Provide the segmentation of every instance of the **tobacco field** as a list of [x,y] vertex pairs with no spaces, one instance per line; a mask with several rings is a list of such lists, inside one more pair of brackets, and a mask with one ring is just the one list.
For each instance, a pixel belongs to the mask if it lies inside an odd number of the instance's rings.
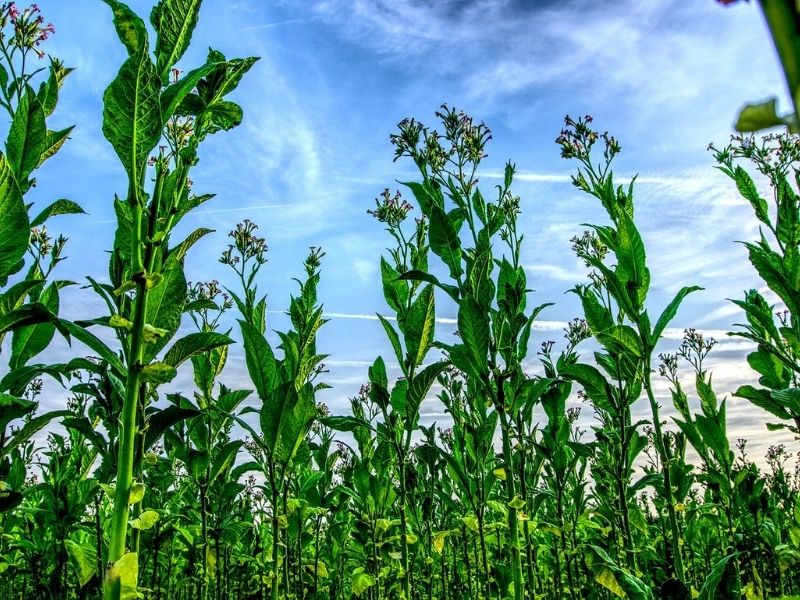
[[[92,599],[224,600],[231,599],[381,600],[736,599],[800,598],[800,457],[778,443],[762,458],[728,432],[728,394],[718,393],[707,360],[717,341],[689,328],[673,353],[664,350],[664,334],[700,287],[688,280],[667,305],[652,302],[648,251],[639,230],[636,179],[621,183],[613,171],[624,142],[597,128],[589,115],[553,124],[553,150],[573,167],[572,184],[607,215],[603,222],[574,226],[572,249],[586,270],[569,291],[584,313],[550,341],[533,342],[535,325],[548,309],[522,265],[521,201],[514,191],[516,166],[508,161],[497,186],[477,181],[493,134],[479,118],[442,104],[431,126],[409,116],[389,135],[397,163],[414,169],[416,177],[363,202],[387,248],[377,261],[385,304],[379,319],[387,352],[374,358],[346,414],[333,414],[318,397],[327,385],[325,361],[337,351],[316,342],[327,321],[318,287],[325,274],[325,252],[317,246],[297,260],[296,292],[274,303],[288,307],[288,328],[275,332],[269,323],[266,233],[271,225],[255,216],[235,222],[206,283],[188,283],[185,268],[207,227],[177,236],[177,225],[221,190],[196,190],[190,177],[205,166],[198,153],[209,137],[222,138],[246,118],[247,107],[236,103],[237,87],[259,59],[208,51],[206,63],[176,68],[192,42],[202,0],[158,0],[147,20],[118,0],[106,0],[108,21],[91,25],[115,31],[128,56],[103,94],[102,131],[128,181],[114,199],[114,236],[106,270],[75,282],[59,278],[68,241],[58,233],[60,215],[81,215],[88,208],[65,198],[46,204],[29,200],[36,178],[71,137],[72,127],[56,128],[59,98],[70,93],[70,58],[46,54],[53,30],[35,6],[0,3],[0,105],[3,118],[0,177],[0,599]],[[743,240],[742,267],[755,269],[760,286],[730,300],[742,314],[732,334],[748,343],[752,382],[733,391],[766,436],[800,433],[800,112],[778,115],[773,102],[745,105],[730,144],[711,145],[708,156],[759,221],[760,237]],[[791,0],[760,1],[796,104],[800,99],[800,8]],[[74,285],[106,308],[91,318],[74,321],[60,315],[60,296]],[[422,403],[435,403],[448,418],[431,427],[420,421]],[[455,316],[456,335],[442,335],[436,324],[446,305]],[[234,359],[248,375],[232,387],[219,380]],[[55,343],[69,343],[70,359],[54,363],[47,350]],[[659,383],[670,387],[669,408],[656,396]],[[576,398],[592,426],[580,426]],[[190,385],[175,388],[179,372]]]

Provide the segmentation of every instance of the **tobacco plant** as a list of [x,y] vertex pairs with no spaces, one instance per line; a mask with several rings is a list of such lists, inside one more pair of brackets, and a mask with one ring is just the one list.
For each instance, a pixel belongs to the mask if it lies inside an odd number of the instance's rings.
[[36,182],[34,175],[44,162],[56,154],[69,137],[72,127],[56,130],[49,129],[63,82],[70,72],[58,58],[46,54],[40,47],[54,31],[53,25],[45,22],[36,4],[21,10],[13,3],[5,3],[0,6],[0,104],[11,119],[0,161],[0,345],[10,333],[11,339],[8,367],[0,382],[0,513],[10,510],[22,501],[21,489],[25,478],[23,451],[33,436],[55,418],[66,415],[67,411],[54,411],[36,416],[37,403],[34,399],[42,389],[42,375],[48,375],[60,382],[70,370],[66,365],[29,364],[31,360],[47,348],[54,336],[59,305],[59,291],[71,282],[51,279],[53,270],[62,260],[66,239],[62,236],[53,237],[47,230],[47,220],[57,215],[83,212],[79,205],[66,199],[57,200],[31,214],[32,204],[24,199]]
[[[600,135],[590,127],[591,117],[576,120],[566,117],[566,127],[557,140],[564,158],[577,160],[580,164],[578,174],[573,176],[573,183],[579,189],[597,198],[608,214],[612,225],[590,225],[592,232],[576,245],[577,254],[593,270],[592,283],[574,288],[582,303],[586,320],[594,336],[605,352],[596,356],[597,362],[611,379],[623,379],[627,384],[614,390],[604,375],[592,365],[584,365],[574,375],[587,395],[607,411],[621,415],[618,433],[624,436],[620,441],[622,480],[636,453],[638,434],[630,426],[629,408],[643,390],[649,403],[652,415],[653,441],[659,458],[663,480],[663,493],[669,521],[672,574],[680,588],[685,580],[672,470],[673,460],[663,432],[659,406],[655,398],[652,379],[652,360],[658,342],[686,295],[701,288],[694,286],[682,288],[652,325],[645,303],[650,286],[650,277],[643,240],[634,222],[633,181],[626,189],[614,185],[611,162],[621,149],[617,140],[607,134]],[[593,163],[592,148],[600,138],[603,144],[603,159],[597,163]],[[606,264],[611,259],[616,259],[616,264]]]
[[[252,437],[251,453],[267,482],[265,490],[269,494],[272,549],[271,597],[276,600],[289,592],[288,560],[281,553],[281,529],[287,528],[289,486],[292,478],[295,458],[317,414],[315,394],[327,385],[315,381],[324,368],[324,356],[316,352],[316,334],[323,324],[322,307],[317,304],[317,290],[321,260],[324,254],[319,248],[311,248],[304,264],[306,280],[299,282],[300,294],[291,298],[288,312],[293,330],[278,333],[283,357],[277,358],[266,336],[266,296],[258,297],[256,278],[266,259],[266,242],[255,234],[256,225],[246,220],[230,233],[233,242],[220,260],[235,271],[243,286],[242,292],[230,294],[242,316],[239,323],[243,339],[247,369],[261,405],[241,411],[241,416],[251,412],[258,414],[258,429],[238,416],[237,421]],[[284,568],[282,585],[279,570],[281,561]]]
[[[793,187],[792,179],[797,182],[800,147],[796,135],[783,134],[766,136],[757,141],[753,136],[737,136],[731,145],[718,149],[711,146],[719,169],[734,180],[740,193],[751,205],[760,224],[758,241],[744,243],[751,264],[779,304],[774,306],[758,289],[749,290],[743,299],[733,301],[744,310],[747,322],[731,335],[745,338],[757,344],[756,350],[748,354],[747,362],[759,375],[759,387],[744,385],[737,390],[736,395],[745,398],[780,419],[780,423],[768,426],[772,429],[785,428],[796,434],[800,433],[800,394],[797,389],[800,370],[800,215],[800,197]],[[753,179],[739,163],[742,159],[750,161],[767,181],[772,196],[770,203],[762,196]]]
[[[430,130],[413,119],[400,122],[399,132],[391,137],[398,157],[411,157],[422,177],[422,183],[407,182],[430,228],[429,239],[430,248],[446,269],[448,280],[443,282],[427,269],[415,268],[399,275],[404,279],[432,283],[446,294],[457,306],[459,344],[438,343],[450,362],[466,377],[467,394],[496,411],[503,449],[498,475],[504,483],[507,507],[508,555],[497,566],[500,578],[509,583],[497,591],[503,594],[512,589],[514,598],[522,598],[525,587],[522,563],[518,511],[526,505],[519,492],[512,447],[518,434],[515,430],[517,416],[525,403],[533,400],[532,395],[545,391],[524,373],[522,366],[527,355],[530,332],[535,318],[544,305],[528,310],[526,276],[520,262],[522,237],[516,229],[520,200],[510,191],[515,168],[510,162],[505,165],[503,184],[498,186],[496,201],[486,201],[478,187],[477,170],[485,155],[485,145],[491,137],[489,128],[461,112],[445,106],[437,114],[443,127],[443,133]],[[492,242],[498,238],[505,244],[507,253],[496,257]]]
[[[230,338],[211,332],[192,334],[175,342],[159,361],[154,360],[178,330],[188,293],[182,265],[187,250],[209,230],[197,229],[178,245],[170,246],[172,230],[188,212],[212,196],[196,194],[190,190],[189,172],[198,161],[198,146],[208,135],[237,126],[242,118],[239,106],[225,99],[256,59],[227,60],[220,52],[211,49],[206,64],[183,75],[174,67],[188,48],[200,9],[201,1],[161,0],[152,11],[151,22],[156,34],[155,49],[152,53],[145,22],[120,1],[108,0],[120,40],[129,55],[104,95],[103,132],[119,157],[128,179],[127,193],[113,203],[119,221],[109,267],[110,284],[91,283],[107,304],[111,315],[85,323],[113,327],[121,344],[121,354],[114,351],[85,328],[61,320],[61,325],[105,360],[125,389],[118,417],[120,422],[114,488],[114,510],[111,524],[105,592],[106,598],[118,598],[137,593],[138,533],[128,540],[130,507],[138,519],[145,490],[141,482],[144,433],[160,413],[146,410],[159,384],[172,380],[179,365],[194,355],[231,342]],[[152,191],[146,192],[148,171],[153,175]],[[161,432],[172,423],[161,417]],[[150,156],[163,139],[155,156]]]

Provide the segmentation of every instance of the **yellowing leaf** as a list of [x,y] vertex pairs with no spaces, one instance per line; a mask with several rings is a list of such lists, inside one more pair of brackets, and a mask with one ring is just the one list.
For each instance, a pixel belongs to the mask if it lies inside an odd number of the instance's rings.
[[138,568],[138,555],[134,552],[125,554],[109,568],[108,578],[115,592],[113,595],[121,600],[135,600],[140,598],[137,588]]
[[142,501],[144,497],[145,491],[145,486],[141,483],[137,482],[132,484],[129,497],[129,504],[132,505],[136,504]]
[[506,473],[504,468],[503,467],[499,467],[494,469],[493,468],[492,474],[497,478],[504,481],[506,480]]
[[144,530],[152,528],[159,519],[159,514],[153,510],[148,510],[143,512],[135,519],[131,520],[131,527],[135,529]]
[[466,526],[468,528],[477,534],[479,532],[479,528],[477,518],[473,515],[466,515],[462,517],[462,521]]
[[525,502],[521,497],[517,496],[516,496],[508,503],[509,507],[519,510],[525,507]]
[[445,540],[448,532],[437,532],[432,538],[432,544],[433,548],[438,554],[442,554]]
[[627,595],[618,582],[613,572],[609,568],[604,568],[595,577],[596,582],[603,586],[616,596],[620,598],[627,598]]

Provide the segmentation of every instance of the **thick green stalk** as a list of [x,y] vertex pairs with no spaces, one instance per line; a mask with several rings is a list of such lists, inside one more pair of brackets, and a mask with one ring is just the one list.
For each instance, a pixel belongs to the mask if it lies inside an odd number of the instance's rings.
[[[108,561],[111,566],[123,557],[125,551],[129,511],[129,501],[133,478],[137,429],[137,410],[140,399],[140,387],[145,348],[144,331],[148,292],[142,254],[143,241],[141,236],[144,213],[144,208],[134,192],[133,198],[132,249],[131,269],[132,277],[135,284],[134,313],[130,339],[128,372],[126,382],[126,390],[120,421],[120,441],[114,503]],[[118,598],[121,592],[120,581],[106,577],[105,594],[107,599]]]
[[407,600],[411,600],[411,590],[410,575],[408,553],[407,530],[406,499],[407,494],[405,476],[405,461],[401,452],[400,469],[400,495],[401,545],[403,576],[403,591]]
[[[521,557],[518,532],[517,509],[510,505],[514,501],[516,493],[509,425],[508,419],[504,410],[498,410],[501,424],[502,441],[506,475],[505,479],[508,503],[508,516],[509,534],[511,550],[515,600],[521,600],[523,596],[523,581]],[[499,393],[498,407],[504,402],[503,394]],[[498,387],[502,390],[502,380]]]
[[[147,276],[152,268],[154,257],[153,244],[147,240],[154,237],[157,220],[152,215],[158,211],[165,173],[159,165],[156,174],[156,183],[145,238],[142,233],[145,222],[145,208],[137,187],[132,186],[131,201],[133,216],[131,230],[131,278],[135,284],[136,294],[134,298],[130,345],[128,351],[128,371],[120,425],[120,440],[113,515],[108,560],[110,566],[124,556],[127,537],[130,492],[133,483],[138,427],[138,412],[144,389],[141,373],[143,368],[145,344],[144,334],[148,295]],[[107,579],[104,587],[106,598],[117,598],[121,592],[118,580]]]
[[683,563],[680,548],[680,535],[672,490],[671,474],[669,468],[669,459],[664,442],[658,407],[652,388],[650,361],[648,357],[643,366],[644,376],[644,385],[652,412],[654,432],[654,441],[662,463],[662,469],[664,480],[664,490],[669,519],[675,576],[683,583],[684,575]]

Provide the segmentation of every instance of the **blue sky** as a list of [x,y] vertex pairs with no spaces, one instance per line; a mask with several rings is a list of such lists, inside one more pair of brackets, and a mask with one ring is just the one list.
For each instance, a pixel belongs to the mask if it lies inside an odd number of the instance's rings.
[[[261,56],[234,96],[246,113],[242,127],[209,139],[193,176],[198,192],[217,192],[217,198],[187,219],[182,228],[211,227],[217,231],[194,248],[186,264],[189,280],[229,279],[225,268],[216,262],[229,230],[245,216],[259,224],[271,250],[259,287],[269,293],[273,329],[285,326],[282,315],[309,245],[323,246],[325,252],[320,296],[331,319],[320,334],[320,351],[330,354],[328,380],[335,388],[324,396],[334,411],[341,411],[366,377],[366,366],[377,354],[392,355],[373,313],[386,311],[379,284],[378,257],[390,240],[366,212],[379,192],[415,175],[409,163],[395,162],[388,136],[407,115],[430,124],[441,102],[461,108],[489,125],[494,135],[481,177],[488,190],[508,158],[518,165],[516,191],[522,198],[523,257],[536,303],[555,301],[533,343],[531,355],[543,339],[563,339],[558,324],[579,314],[575,299],[565,292],[586,277],[581,263],[571,254],[569,239],[583,230],[580,223],[605,219],[598,205],[568,184],[573,165],[561,159],[555,142],[565,114],[589,114],[623,143],[616,171],[623,178],[639,173],[637,218],[647,245],[652,274],[651,313],[660,309],[682,285],[699,284],[707,289],[689,298],[674,324],[676,340],[685,326],[707,330],[721,342],[709,361],[719,393],[729,393],[750,374],[743,357],[748,346],[723,334],[743,316],[726,300],[760,284],[736,240],[752,239],[758,230],[748,205],[738,197],[730,181],[714,170],[707,144],[727,142],[737,110],[744,102],[784,93],[780,69],[756,2],[725,9],[712,0],[644,2],[481,0],[404,1],[374,0],[205,0],[193,47],[180,64],[189,69],[203,60],[210,45],[229,56]],[[122,168],[101,133],[101,95],[125,57],[115,36],[108,7],[98,0],[39,0],[43,13],[57,27],[47,49],[77,69],[64,86],[55,125],[77,124],[72,140],[40,173],[34,199],[44,202],[60,196],[78,201],[90,215],[63,218],[52,226],[71,238],[61,276],[77,280],[106,273],[105,254],[113,235],[112,197],[126,188]],[[739,399],[730,399],[731,438],[760,436],[754,448],[786,439],[777,434],[763,435],[767,415]],[[101,309],[88,290],[66,291],[63,312],[73,318],[94,317]],[[452,332],[453,309],[441,301],[439,335],[445,340]],[[232,385],[241,380],[243,369],[235,351],[225,379]],[[446,419],[433,401],[425,404],[426,421]],[[149,15],[153,1],[129,2],[140,14]]]

